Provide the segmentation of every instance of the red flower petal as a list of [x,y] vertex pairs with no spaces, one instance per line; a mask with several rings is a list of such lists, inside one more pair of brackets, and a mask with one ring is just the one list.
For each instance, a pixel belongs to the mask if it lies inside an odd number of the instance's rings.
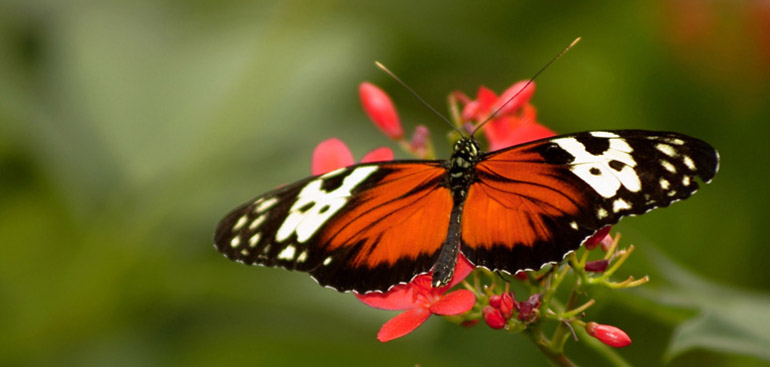
[[351,165],[355,162],[353,158],[352,154],[345,144],[341,140],[334,138],[330,138],[318,144],[313,153],[312,158],[311,171],[313,175],[319,175],[344,167]]
[[469,290],[465,289],[459,289],[447,294],[431,305],[429,309],[431,313],[439,315],[458,315],[466,312],[472,309],[476,300],[475,294]]
[[[533,120],[513,117],[500,117],[488,123],[484,130],[490,145],[490,151],[494,151],[515,145],[557,135],[553,131]],[[525,110],[529,107],[525,106]]]
[[459,253],[454,274],[450,282],[445,289],[450,288],[462,282],[475,268],[465,257],[465,256]]
[[369,82],[364,82],[359,85],[359,93],[362,105],[366,113],[369,117],[386,135],[392,139],[400,139],[403,135],[403,129],[393,103],[388,95],[379,88]]
[[599,259],[601,260],[596,260],[587,262],[585,265],[584,269],[589,272],[601,273],[605,271],[609,265],[609,261],[605,259]]
[[624,347],[631,344],[631,339],[624,331],[616,327],[609,325],[604,325],[593,322],[588,322],[585,327],[587,332],[599,340],[603,343],[612,347]]
[[[491,107],[489,112],[491,113],[495,111],[499,108],[504,105],[498,113],[498,116],[509,114],[517,110],[522,106],[529,102],[535,90],[535,82],[530,83],[525,89],[524,87],[529,81],[521,81],[516,83],[504,91],[497,100],[495,104]],[[509,99],[518,93],[518,95],[512,100]]]
[[390,161],[394,159],[394,153],[390,148],[386,147],[380,147],[369,152],[365,154],[361,160],[362,163],[380,162],[385,161]]
[[597,232],[586,240],[585,239],[584,245],[586,249],[591,250],[595,249],[600,242],[610,233],[611,226],[605,226],[597,231]]
[[[415,307],[413,291],[410,285],[402,284],[393,287],[388,292],[382,293],[375,292],[364,294],[356,294],[356,297],[362,302],[371,307],[386,310],[402,310]],[[428,275],[420,275],[424,277]]]
[[489,108],[497,101],[497,95],[489,89],[483,86],[481,86],[478,91],[476,100],[466,103],[462,111],[462,121],[478,121],[486,118],[486,114],[489,113]]
[[382,342],[386,342],[403,336],[411,332],[424,323],[428,319],[431,314],[427,309],[421,308],[413,308],[398,315],[386,322],[379,331],[377,335],[378,340]]

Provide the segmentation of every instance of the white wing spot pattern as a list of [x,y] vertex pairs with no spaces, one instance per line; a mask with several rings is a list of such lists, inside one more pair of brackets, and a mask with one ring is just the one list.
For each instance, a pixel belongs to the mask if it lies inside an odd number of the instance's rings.
[[[609,132],[591,132],[592,137],[609,138],[609,149],[598,155],[591,154],[581,142],[574,138],[564,138],[553,140],[554,143],[574,157],[570,170],[593,188],[597,193],[606,198],[613,198],[622,185],[631,192],[639,192],[641,188],[641,182],[634,169],[637,164],[631,154],[633,150],[630,145],[617,135]],[[610,167],[609,163],[613,161],[620,161],[623,165],[622,169],[616,170]],[[598,171],[598,174],[592,173]]]
[[665,160],[661,160],[660,163],[661,164],[663,168],[672,173],[676,173],[676,167],[672,164],[669,162]]
[[[341,185],[336,189],[329,192],[324,191],[322,187],[324,179],[337,175],[344,170],[332,171],[308,183],[298,195],[297,199],[290,209],[287,216],[278,230],[275,237],[276,241],[282,242],[288,239],[292,234],[296,234],[298,242],[302,243],[308,240],[321,226],[347,203],[352,192],[357,186],[378,169],[376,165],[355,168],[344,178]],[[300,210],[309,204],[313,206],[303,212]]]
[[616,199],[613,203],[613,212],[617,213],[621,211],[622,210],[630,209],[631,207],[629,203],[623,199]]
[[278,254],[277,259],[282,260],[292,260],[294,257],[296,249],[293,245],[290,245],[286,247]]

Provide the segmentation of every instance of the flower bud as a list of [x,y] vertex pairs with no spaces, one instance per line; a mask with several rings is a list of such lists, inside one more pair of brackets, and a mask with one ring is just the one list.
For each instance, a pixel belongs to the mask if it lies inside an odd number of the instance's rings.
[[494,329],[501,329],[505,327],[506,321],[501,312],[501,311],[491,306],[485,306],[482,310],[483,317],[487,325]]
[[624,331],[616,327],[608,325],[599,324],[595,322],[588,322],[585,327],[588,334],[596,338],[606,345],[617,348],[627,346],[631,344],[631,339]]
[[609,264],[609,260],[603,259],[599,259],[601,260],[596,260],[587,262],[584,269],[589,272],[600,273],[604,272],[607,268]]
[[417,156],[422,157],[426,154],[428,147],[430,134],[429,130],[426,126],[422,125],[418,125],[415,130],[410,143],[410,148]]
[[541,300],[542,296],[539,294],[532,294],[527,301],[521,302],[516,303],[518,312],[518,319],[524,321],[530,321],[534,320],[537,316],[539,311],[538,310],[541,304]]
[[379,88],[369,82],[364,82],[359,85],[359,93],[361,102],[366,113],[371,120],[391,139],[397,140],[403,138],[403,129],[393,103],[389,96]]
[[610,226],[605,226],[597,231],[597,232],[586,240],[585,239],[584,245],[586,249],[591,250],[595,249],[609,233],[611,228]]
[[506,319],[510,319],[512,317],[515,306],[515,301],[511,293],[508,292],[501,294],[498,308]]

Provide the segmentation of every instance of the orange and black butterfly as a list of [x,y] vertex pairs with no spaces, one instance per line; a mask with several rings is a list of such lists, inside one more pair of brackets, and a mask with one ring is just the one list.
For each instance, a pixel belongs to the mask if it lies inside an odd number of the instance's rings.
[[548,138],[484,154],[473,137],[459,139],[449,160],[422,161],[418,160],[358,164],[306,179],[259,196],[232,211],[219,223],[215,236],[215,247],[231,260],[308,272],[319,284],[339,290],[361,293],[384,291],[431,271],[434,286],[446,285],[451,279],[459,251],[475,266],[508,273],[534,269],[559,261],[602,227],[617,223],[623,216],[643,213],[689,197],[698,189],[696,178],[708,183],[718,171],[718,154],[709,143],[677,133],[634,130],[584,132]]

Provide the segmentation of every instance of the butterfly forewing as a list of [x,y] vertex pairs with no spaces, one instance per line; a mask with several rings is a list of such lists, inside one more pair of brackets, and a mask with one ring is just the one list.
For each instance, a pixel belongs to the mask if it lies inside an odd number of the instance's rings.
[[231,259],[249,264],[259,264],[309,272],[320,284],[342,291],[352,290],[361,293],[372,291],[384,291],[396,284],[409,282],[415,275],[429,271],[446,236],[449,214],[452,208],[452,198],[444,183],[445,169],[440,162],[421,161],[417,162],[395,162],[357,165],[303,180],[261,196],[238,208],[221,221],[216,231],[215,242],[217,249]]
[[462,252],[474,265],[513,273],[519,270],[537,269],[545,264],[559,261],[598,229],[616,223],[624,216],[644,213],[658,207],[663,207],[692,195],[698,188],[696,177],[708,183],[718,169],[718,155],[712,147],[703,141],[675,133],[625,130],[581,133],[550,138],[487,154],[476,166],[477,181],[471,185],[465,204],[462,228]]

